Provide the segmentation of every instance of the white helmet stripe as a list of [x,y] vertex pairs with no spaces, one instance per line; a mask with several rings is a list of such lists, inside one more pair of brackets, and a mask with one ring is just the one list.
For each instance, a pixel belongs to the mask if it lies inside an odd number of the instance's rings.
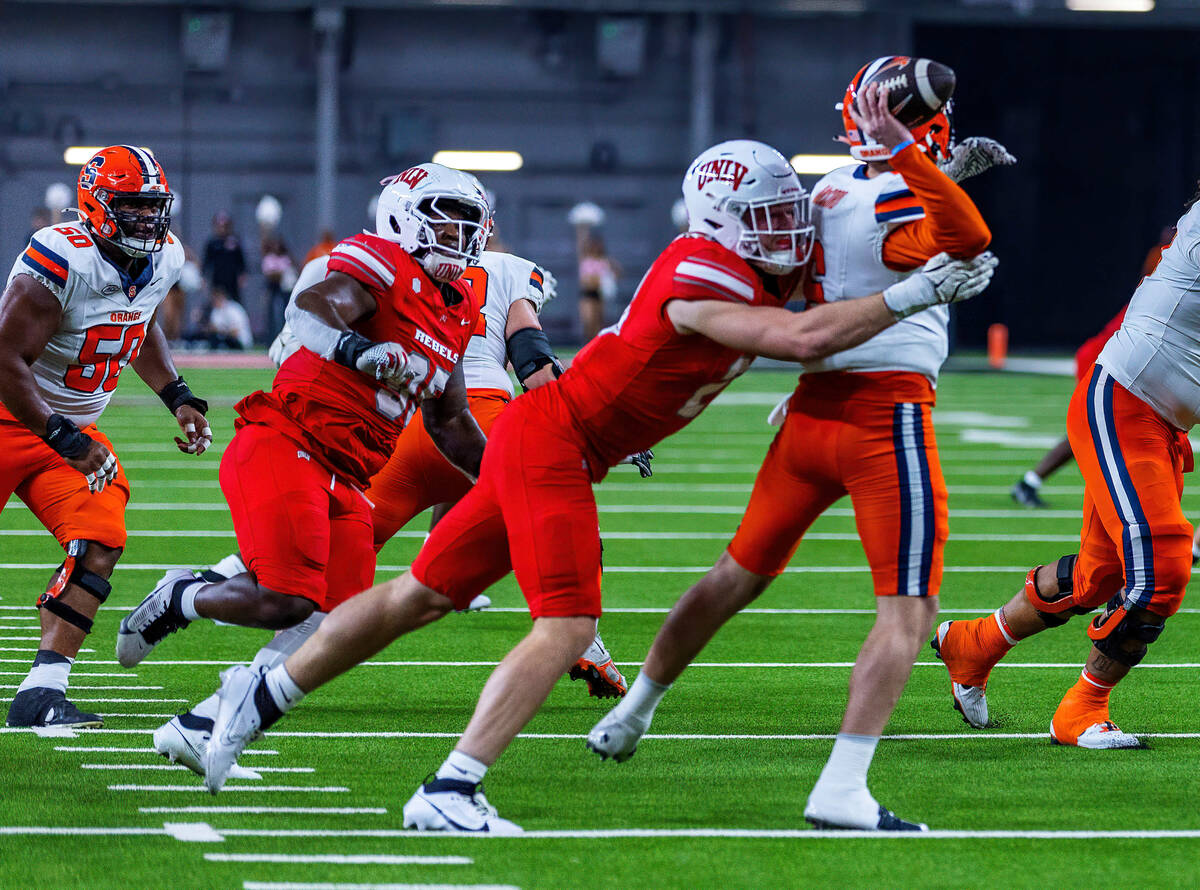
[[135,146],[127,146],[131,152],[138,160],[142,167],[143,173],[143,177],[147,184],[159,185],[159,179],[158,166],[155,160],[151,154],[143,149]]

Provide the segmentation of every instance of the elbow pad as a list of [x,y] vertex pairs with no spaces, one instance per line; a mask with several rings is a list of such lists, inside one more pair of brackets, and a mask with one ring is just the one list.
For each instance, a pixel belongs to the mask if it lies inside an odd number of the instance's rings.
[[551,348],[545,332],[540,329],[531,327],[518,330],[506,340],[509,356],[518,378],[523,384],[526,379],[548,364],[554,365],[556,377],[561,375],[561,368]]

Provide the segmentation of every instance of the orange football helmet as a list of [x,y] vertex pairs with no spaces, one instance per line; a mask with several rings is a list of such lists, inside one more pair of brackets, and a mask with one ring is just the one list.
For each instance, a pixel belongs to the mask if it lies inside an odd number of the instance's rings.
[[161,250],[167,238],[170,222],[170,210],[174,199],[161,166],[149,151],[133,146],[120,145],[103,148],[81,168],[77,186],[77,196],[80,215],[96,236],[111,242],[130,255],[141,257]]
[[[889,149],[860,132],[849,111],[857,96],[858,91],[869,75],[874,75],[880,68],[903,64],[909,60],[906,56],[886,56],[872,61],[860,68],[847,87],[843,100],[834,107],[842,113],[844,129],[852,157],[863,162],[886,161],[891,157]],[[926,123],[908,127],[918,146],[936,162],[948,158],[953,141],[952,100],[947,102],[943,110]]]

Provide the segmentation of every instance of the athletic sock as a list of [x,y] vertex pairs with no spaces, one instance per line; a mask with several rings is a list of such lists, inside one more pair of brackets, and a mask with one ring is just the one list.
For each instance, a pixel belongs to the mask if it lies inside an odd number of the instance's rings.
[[266,672],[263,682],[272,700],[282,714],[288,712],[304,698],[306,694],[294,681],[287,672],[284,664],[280,664]]
[[461,781],[467,781],[473,784],[481,782],[487,770],[487,766],[478,760],[455,749],[447,758],[436,774],[437,779],[451,779]]
[[967,621],[954,621],[940,647],[940,653],[949,670],[953,682],[968,686],[986,686],[990,671],[1019,640],[1014,634],[1004,618],[1002,608],[989,615]]
[[1115,684],[1104,683],[1091,675],[1085,667],[1076,683],[1065,694],[1052,719],[1054,734],[1059,741],[1068,744],[1073,744],[1081,733],[1094,724],[1107,722],[1109,718],[1109,698]]
[[259,650],[250,666],[252,670],[258,670],[261,666],[270,669],[281,663],[301,647],[306,640],[313,634],[327,615],[327,612],[313,612],[310,616],[300,623],[277,633],[268,643]]
[[219,695],[215,693],[190,709],[191,714],[197,717],[210,720],[215,720],[217,715],[220,700]]
[[50,650],[38,649],[30,672],[18,687],[17,693],[33,688],[49,688],[65,693],[69,680],[69,675],[74,659]]
[[817,782],[813,792],[814,796],[867,790],[867,774],[879,740],[878,736],[838,733],[830,756]]
[[1042,487],[1044,480],[1035,472],[1031,470],[1025,473],[1023,479],[1025,483],[1036,491]]
[[619,717],[630,717],[643,722],[647,725],[651,722],[655,709],[663,697],[670,688],[670,684],[661,684],[654,681],[643,672],[635,678],[626,695],[612,712]]
[[186,586],[176,594],[172,594],[172,605],[179,614],[188,621],[195,621],[202,617],[195,611],[195,597],[207,584],[199,582]]

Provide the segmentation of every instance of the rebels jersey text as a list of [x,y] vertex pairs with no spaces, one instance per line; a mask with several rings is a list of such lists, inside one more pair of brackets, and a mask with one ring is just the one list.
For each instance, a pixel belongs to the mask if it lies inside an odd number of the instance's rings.
[[[866,165],[852,165],[829,172],[814,188],[813,211],[817,242],[812,260],[812,282],[805,293],[810,302],[829,302],[872,295],[906,278],[912,272],[891,270],[883,261],[884,241],[894,229],[924,216],[924,210],[899,173],[887,172],[866,179]],[[948,352],[947,324],[950,310],[945,306],[936,306],[910,316],[859,345],[819,360],[804,363],[804,372],[845,371],[904,371],[920,373],[934,383]]]
[[484,251],[477,266],[469,266],[463,278],[469,281],[478,300],[482,301],[479,322],[464,355],[463,368],[468,389],[484,389],[503,390],[511,397],[514,391],[507,369],[506,327],[511,306],[517,299],[528,299],[538,311],[544,303],[544,274],[536,265],[528,260],[506,253]]
[[390,456],[398,435],[419,406],[419,399],[439,397],[470,338],[478,317],[478,305],[470,288],[462,280],[439,287],[410,256],[394,243],[365,233],[341,242],[328,259],[328,273],[341,272],[355,279],[370,292],[377,304],[375,312],[349,326],[370,340],[398,342],[422,372],[416,385],[419,398],[389,389],[363,373],[322,358],[302,347],[283,362],[270,393],[255,392],[237,404],[240,422],[266,423],[288,434],[332,470],[363,488]]
[[1181,430],[1190,430],[1200,419],[1200,205],[1198,201],[1179,219],[1175,239],[1163,252],[1157,268],[1140,283],[1133,296],[1121,326],[1101,351],[1097,363],[1110,373],[1123,387],[1149,405],[1163,418]]
[[664,309],[670,300],[723,300],[750,306],[783,306],[796,276],[781,279],[782,295],[767,292],[761,279],[740,256],[703,236],[683,235],[672,242],[649,269],[619,323],[603,332],[585,347],[558,382],[541,387],[522,397],[543,400],[544,405],[563,404],[582,435],[593,478],[598,479],[626,455],[647,449],[689,423],[735,378],[747,369],[755,357],[737,352],[699,334],[678,334]]
[[40,393],[50,409],[84,427],[97,421],[115,390],[121,370],[138,354],[155,311],[177,281],[185,259],[181,242],[169,234],[162,251],[150,255],[144,271],[134,280],[101,253],[92,236],[81,222],[43,228],[35,233],[9,273],[8,284],[21,273],[32,276],[55,296],[63,308],[59,327],[31,368]]

